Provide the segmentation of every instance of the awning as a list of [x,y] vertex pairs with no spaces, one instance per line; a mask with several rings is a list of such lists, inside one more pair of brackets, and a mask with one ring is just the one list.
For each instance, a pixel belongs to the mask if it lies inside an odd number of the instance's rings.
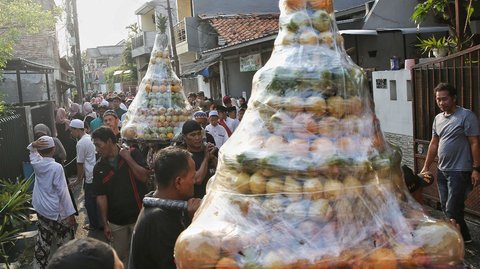
[[54,71],[54,67],[49,66],[31,61],[21,58],[15,58],[8,60],[4,69],[3,74],[16,74],[17,89],[19,98],[19,104],[24,105],[21,77],[22,74],[45,74],[45,79],[48,99],[50,102],[50,88],[48,74],[52,74]]
[[400,31],[404,34],[408,34],[425,33],[444,32],[450,31],[448,26],[436,26],[434,27],[423,27],[415,28],[417,27],[409,28],[381,28],[376,30],[379,31]]
[[149,63],[144,64],[140,69],[139,67],[138,71],[146,71],[148,69]]
[[357,29],[353,29],[351,30],[340,30],[339,33],[343,35],[376,35],[378,34],[376,30],[369,30]]
[[409,28],[380,28],[375,30],[367,29],[360,29],[342,30],[338,31],[343,35],[377,35],[381,32],[398,31],[402,32],[402,34],[409,34],[424,33],[445,32],[449,30],[450,29],[446,26],[439,26],[435,27],[431,27]]
[[181,75],[183,76],[187,76],[196,74],[205,69],[215,64],[219,61],[221,57],[221,53],[215,53],[217,54],[212,54],[204,57],[204,58],[198,60],[191,64],[185,65],[182,69]]
[[8,61],[4,69],[5,70],[18,70],[25,71],[25,73],[39,74],[46,74],[53,73],[54,71],[54,67],[49,66],[31,61],[21,58],[15,58],[8,60]]
[[73,88],[76,88],[76,85],[67,81],[56,79],[56,82],[57,84],[60,88],[63,94],[66,90]]

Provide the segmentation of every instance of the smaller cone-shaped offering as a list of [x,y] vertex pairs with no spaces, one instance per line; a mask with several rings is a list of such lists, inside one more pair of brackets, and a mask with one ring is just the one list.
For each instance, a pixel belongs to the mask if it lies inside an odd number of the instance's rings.
[[400,167],[401,155],[398,149],[386,142],[373,109],[364,72],[346,54],[334,20],[332,0],[280,0],[280,29],[271,58],[254,76],[248,108],[238,128],[221,149],[216,174],[210,179],[206,195],[190,226],[178,237],[175,248],[175,260],[178,269],[217,268],[256,268],[260,269],[331,268],[394,269],[399,268],[457,268],[462,266],[464,247],[460,233],[452,224],[428,217],[408,193]]
[[174,72],[170,60],[168,46],[168,36],[164,33],[157,33],[147,72],[140,84],[139,89],[135,98],[127,112],[126,118],[121,131],[122,138],[128,141],[149,141],[167,144],[171,142],[174,137],[180,133],[183,123],[191,117],[192,111],[188,103],[181,84],[181,81]]

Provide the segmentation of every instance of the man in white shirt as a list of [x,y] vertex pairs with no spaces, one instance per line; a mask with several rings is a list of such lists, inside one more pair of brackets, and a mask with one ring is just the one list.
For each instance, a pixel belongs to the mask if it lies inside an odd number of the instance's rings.
[[50,254],[52,244],[56,241],[57,245],[59,246],[73,239],[75,231],[76,221],[74,216],[75,210],[69,194],[64,172],[62,165],[56,163],[53,157],[55,146],[53,138],[49,136],[43,136],[31,143],[27,148],[30,152],[30,161],[33,167],[35,175],[35,183],[32,198],[32,204],[37,213],[38,220],[37,225],[39,233],[38,234],[34,254],[34,268],[46,268],[48,264],[48,258]]
[[97,214],[96,198],[93,193],[93,169],[96,163],[95,151],[95,147],[92,141],[91,136],[85,133],[85,126],[84,122],[78,119],[75,119],[70,122],[71,131],[71,135],[78,140],[76,145],[77,159],[77,178],[75,183],[80,183],[84,182],[84,190],[85,206],[89,221],[89,225],[86,225],[82,228],[89,230],[94,230],[99,228],[98,213]]
[[232,133],[235,131],[239,124],[239,120],[237,118],[237,110],[235,106],[230,106],[232,107],[228,107],[227,110],[228,117],[226,117],[226,123],[232,132]]
[[205,130],[214,137],[216,147],[220,149],[223,144],[227,141],[228,137],[227,130],[226,132],[225,128],[220,125],[219,125],[218,121],[219,119],[218,112],[214,110],[211,110],[209,114],[209,120],[210,124],[206,126]]

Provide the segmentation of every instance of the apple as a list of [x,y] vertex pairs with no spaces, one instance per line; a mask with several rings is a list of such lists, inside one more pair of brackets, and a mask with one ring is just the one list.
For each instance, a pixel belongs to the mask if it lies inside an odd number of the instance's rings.
[[312,24],[315,29],[321,32],[326,32],[331,30],[332,24],[332,20],[330,16],[326,11],[322,10],[317,10],[312,16]]
[[303,30],[300,35],[299,38],[299,44],[306,45],[316,45],[318,42],[318,36],[315,32],[314,30],[310,29],[306,28],[308,29]]
[[319,34],[319,40],[320,44],[324,44],[331,48],[332,48],[334,43],[334,39],[332,33],[330,32],[323,32]]
[[320,199],[323,195],[323,186],[321,182],[318,178],[309,178],[304,181],[303,186],[304,199],[316,200]]
[[246,173],[243,172],[238,174],[233,174],[232,179],[232,183],[236,191],[240,192],[238,193],[246,194],[250,193],[250,175]]
[[266,184],[266,193],[269,194],[273,194],[282,192],[284,187],[283,184],[283,180],[279,178],[270,178]]
[[326,223],[326,222],[330,221],[334,214],[334,212],[327,199],[320,199],[311,202],[308,213],[308,218],[316,222]]
[[329,179],[325,182],[324,187],[324,197],[328,199],[334,199],[341,198],[341,196],[344,190],[344,185],[339,181],[335,179]]
[[307,98],[306,99],[304,104],[306,111],[313,113],[315,113],[315,116],[321,116],[325,114],[327,109],[327,105],[325,99],[319,96],[311,96]]
[[256,194],[264,194],[266,190],[266,178],[262,176],[260,172],[256,172],[250,177],[249,184],[250,189],[251,193]]
[[339,96],[333,96],[329,98],[328,98],[326,102],[327,102],[327,109],[330,115],[338,119],[342,118],[345,112],[345,102],[343,98]]

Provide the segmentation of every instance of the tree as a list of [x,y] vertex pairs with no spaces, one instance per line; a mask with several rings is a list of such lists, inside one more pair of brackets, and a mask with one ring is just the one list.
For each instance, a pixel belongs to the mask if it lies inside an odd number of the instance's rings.
[[12,56],[15,44],[19,41],[19,38],[25,35],[38,33],[44,30],[55,30],[54,28],[59,11],[58,9],[48,10],[49,11],[43,10],[42,6],[33,0],[0,0],[0,69],[4,68],[7,62]]
[[[470,41],[471,37],[468,32],[468,28],[472,14],[474,13],[474,8],[472,4],[473,0],[459,1],[461,6],[456,6],[455,0],[424,0],[423,2],[416,5],[411,18],[415,23],[419,25],[430,15],[432,15],[439,20],[449,25],[450,31],[450,35],[454,38],[452,38],[456,43],[457,48],[459,51],[466,42]],[[458,9],[459,18],[455,17]]]

